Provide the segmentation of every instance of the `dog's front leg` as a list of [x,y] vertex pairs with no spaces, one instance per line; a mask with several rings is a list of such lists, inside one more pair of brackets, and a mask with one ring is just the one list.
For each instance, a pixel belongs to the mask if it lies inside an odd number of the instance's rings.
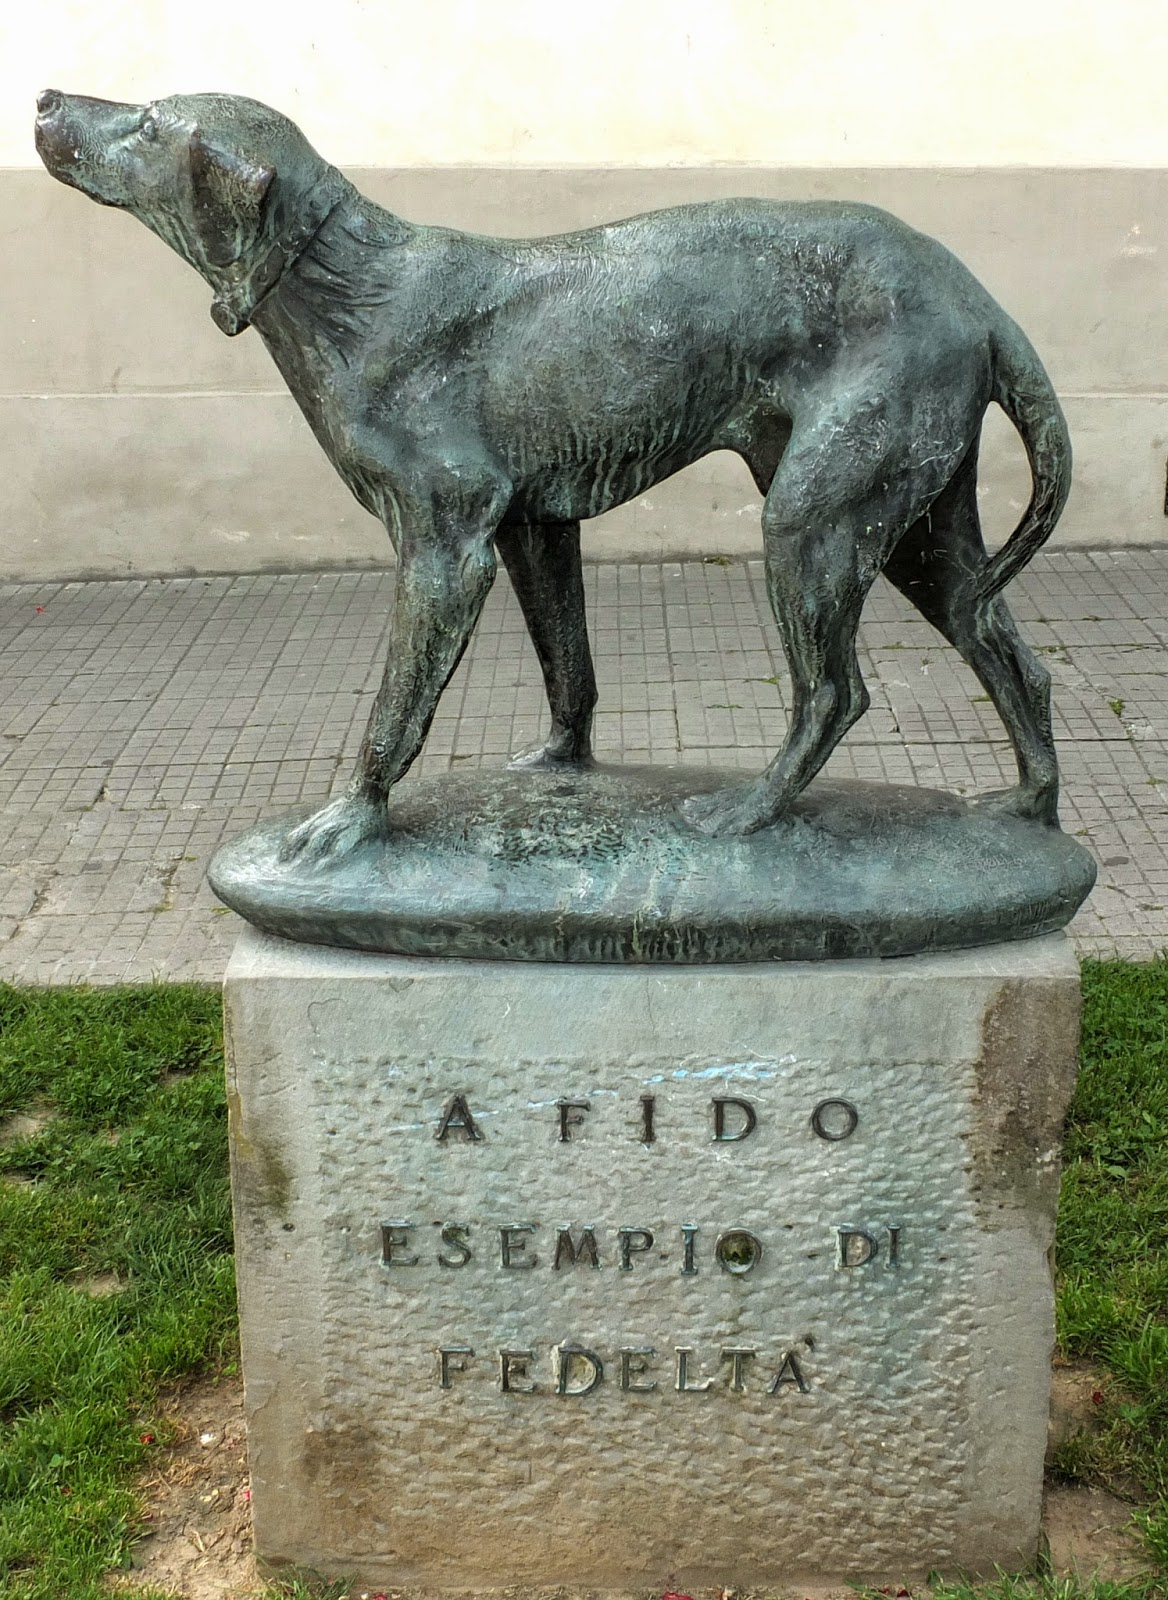
[[285,857],[336,858],[390,831],[386,800],[390,789],[407,771],[424,741],[441,693],[460,661],[497,569],[491,536],[498,518],[494,505],[472,530],[451,527],[452,519],[439,513],[410,528],[401,539],[388,660],[363,741],[357,771],[346,792],[290,832],[284,848]]

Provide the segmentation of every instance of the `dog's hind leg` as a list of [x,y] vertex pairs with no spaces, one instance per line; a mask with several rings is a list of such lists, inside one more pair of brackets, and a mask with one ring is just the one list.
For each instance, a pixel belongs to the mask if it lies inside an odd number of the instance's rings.
[[900,542],[885,568],[888,578],[960,653],[986,690],[1011,740],[1019,775],[1018,787],[986,798],[986,804],[1057,826],[1058,764],[1052,729],[1049,674],[1022,640],[1001,596],[980,607],[975,603],[975,587],[987,560],[976,502],[977,447],[973,448],[946,490]]
[[897,540],[923,512],[959,462],[968,444],[968,429],[959,412],[947,418],[948,444],[936,438],[945,420],[934,394],[928,457],[919,462],[911,383],[891,380],[881,394],[849,395],[821,407],[801,431],[798,424],[768,493],[762,514],[768,593],[782,637],[792,681],[793,702],[790,726],[779,754],[760,777],[734,788],[689,799],[682,808],[688,820],[711,834],[748,833],[779,819],[870,703],[856,656],[856,634],[865,597]]
[[504,561],[540,663],[551,712],[552,729],[546,742],[513,758],[511,767],[522,768],[591,764],[591,722],[598,695],[587,631],[579,522],[549,523],[517,522],[499,527],[495,544]]

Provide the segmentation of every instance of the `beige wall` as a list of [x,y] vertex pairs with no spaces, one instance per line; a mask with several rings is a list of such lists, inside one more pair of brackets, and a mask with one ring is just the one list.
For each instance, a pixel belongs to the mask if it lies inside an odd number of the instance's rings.
[[[254,334],[228,342],[210,325],[206,287],[138,224],[63,189],[32,165],[30,130],[34,90],[49,84],[121,98],[208,86],[249,92],[282,106],[375,198],[415,219],[512,234],[554,231],[669,203],[737,193],[862,198],[885,206],[949,243],[1031,333],[1064,398],[1078,451],[1076,486],[1059,541],[1092,544],[1162,539],[1168,425],[1168,125],[1159,81],[1168,26],[1164,4],[985,0],[970,11],[921,1],[823,0],[811,7],[774,0],[596,0],[583,8],[530,0],[331,0],[326,8],[228,0],[58,0],[52,8],[10,7],[0,26],[0,169],[0,500],[0,578],[380,563],[387,540],[333,477]],[[758,549],[757,497],[741,463],[721,455],[587,529],[592,554],[662,555]],[[984,457],[983,514],[996,535],[1016,521],[1028,487],[1009,427],[992,418]]]
[[54,0],[50,5],[8,0],[0,27],[0,166],[29,163],[31,96],[44,85],[137,101],[179,90],[224,89],[269,100],[297,118],[330,158],[347,165],[509,164],[645,165],[732,163],[927,166],[1168,164],[1163,74],[1168,38],[1168,8],[1159,0],[982,0],[963,5],[931,0],[611,0],[327,0],[100,0]]

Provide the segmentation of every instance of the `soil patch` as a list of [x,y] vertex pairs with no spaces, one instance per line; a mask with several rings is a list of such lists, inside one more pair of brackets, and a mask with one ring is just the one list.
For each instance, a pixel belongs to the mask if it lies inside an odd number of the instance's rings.
[[0,1120],[0,1145],[8,1145],[34,1138],[42,1132],[54,1118],[57,1113],[46,1103],[37,1100],[23,1112],[18,1112]]
[[1078,1434],[1095,1432],[1100,1426],[1103,1402],[1112,1382],[1104,1371],[1085,1362],[1064,1363],[1056,1361],[1052,1373],[1050,1420],[1048,1434],[1048,1459],[1060,1447]]
[[1134,1506],[1103,1490],[1066,1484],[1048,1486],[1044,1508],[1044,1524],[1052,1567],[1059,1576],[1073,1576],[1119,1583],[1130,1581],[1148,1570],[1149,1560],[1131,1523]]
[[242,1381],[236,1376],[185,1385],[164,1410],[160,1436],[170,1441],[159,1450],[156,1468],[139,1486],[147,1508],[149,1533],[134,1548],[132,1569],[111,1579],[112,1590],[150,1586],[184,1600],[245,1600],[262,1592],[253,1561]]
[[[180,1600],[250,1600],[264,1593],[253,1560],[242,1384],[237,1376],[185,1385],[165,1408],[163,1425],[170,1442],[159,1450],[156,1468],[140,1485],[149,1514],[149,1534],[135,1547],[133,1570],[111,1576],[111,1590],[151,1586]],[[1148,1569],[1139,1538],[1131,1530],[1132,1505],[1102,1490],[1074,1485],[1050,1484],[1046,1496],[1044,1523],[1055,1573],[1123,1582]],[[1058,1442],[1094,1422],[1101,1375],[1088,1367],[1056,1368],[1051,1436]],[[693,1593],[694,1600],[777,1600],[777,1591],[705,1590]],[[563,1588],[540,1592],[541,1600],[588,1600],[584,1592]],[[851,1591],[818,1588],[807,1600],[840,1600]],[[392,1600],[417,1600],[405,1590],[387,1591]],[[914,1592],[920,1600],[928,1600],[924,1586]],[[354,1597],[370,1593],[357,1586]]]

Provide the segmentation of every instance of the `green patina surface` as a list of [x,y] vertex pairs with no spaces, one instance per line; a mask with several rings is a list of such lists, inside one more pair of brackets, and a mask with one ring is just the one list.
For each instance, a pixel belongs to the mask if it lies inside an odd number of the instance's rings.
[[263,930],[294,939],[402,954],[500,960],[685,964],[897,956],[1027,938],[1065,926],[1096,879],[1094,860],[1078,841],[1054,828],[931,789],[818,779],[793,802],[789,817],[757,833],[712,838],[686,823],[682,805],[687,794],[720,792],[733,775],[715,768],[613,767],[572,771],[476,771],[415,780],[393,795],[389,837],[369,840],[343,859],[323,864],[286,853],[288,817],[266,821],[217,852],[208,876],[220,897]]

